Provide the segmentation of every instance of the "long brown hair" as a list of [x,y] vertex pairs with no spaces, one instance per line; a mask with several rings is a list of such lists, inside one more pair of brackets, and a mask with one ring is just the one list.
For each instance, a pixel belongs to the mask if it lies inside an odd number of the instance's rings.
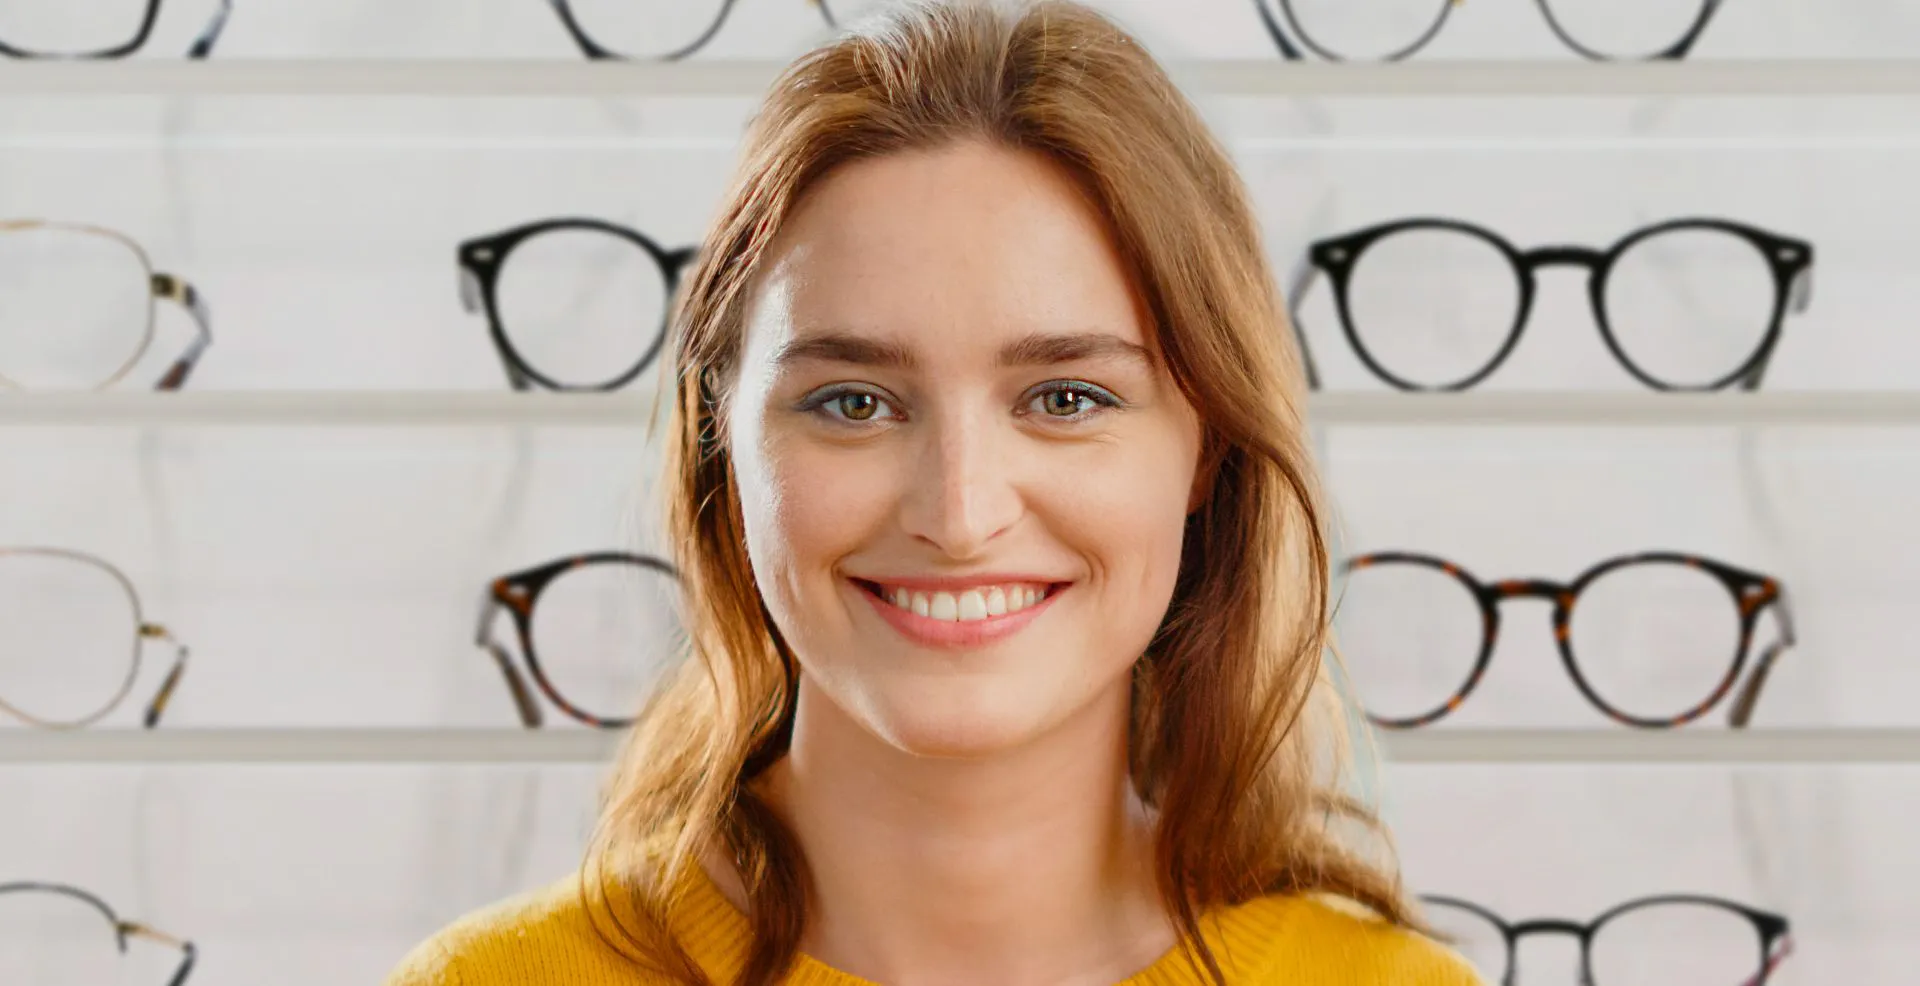
[[1156,811],[1159,890],[1196,963],[1217,982],[1221,969],[1197,932],[1206,909],[1267,894],[1324,891],[1355,899],[1400,924],[1414,923],[1386,849],[1374,816],[1343,790],[1345,718],[1327,683],[1329,560],[1303,419],[1302,372],[1267,265],[1248,195],[1224,151],[1148,52],[1114,23],[1073,2],[923,3],[906,6],[801,58],[778,79],[748,133],[740,165],[675,313],[672,417],[666,431],[668,533],[682,577],[689,658],[644,711],[616,768],[585,873],[587,891],[626,898],[640,917],[616,924],[615,936],[662,969],[697,984],[706,979],[664,931],[674,886],[711,851],[736,863],[747,894],[754,941],[741,978],[745,986],[768,986],[790,967],[806,923],[809,876],[790,830],[749,787],[756,775],[787,752],[798,664],[761,601],[744,543],[739,496],[725,441],[727,391],[743,344],[744,322],[763,260],[798,200],[829,171],[849,161],[972,139],[1045,154],[1078,179],[1100,209],[1149,309],[1160,354],[1203,422],[1209,487],[1189,523],[1171,608],[1135,671],[1131,767],[1138,793]]

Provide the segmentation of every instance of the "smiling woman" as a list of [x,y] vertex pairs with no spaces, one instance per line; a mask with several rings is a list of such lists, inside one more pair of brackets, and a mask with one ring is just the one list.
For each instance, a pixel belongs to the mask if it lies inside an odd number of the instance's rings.
[[920,3],[856,30],[795,64],[769,95],[674,319],[668,513],[684,594],[689,659],[642,712],[611,785],[586,867],[551,888],[469,917],[417,949],[392,979],[397,986],[710,983],[1241,984],[1452,986],[1476,981],[1460,960],[1422,935],[1370,813],[1342,793],[1344,719],[1323,671],[1329,571],[1301,412],[1303,383],[1244,191],[1224,153],[1151,58],[1127,34],[1081,6]]

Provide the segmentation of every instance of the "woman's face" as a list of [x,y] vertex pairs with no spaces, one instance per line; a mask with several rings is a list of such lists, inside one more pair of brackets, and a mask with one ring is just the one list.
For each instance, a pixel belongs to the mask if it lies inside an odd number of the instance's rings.
[[806,714],[844,715],[899,750],[963,758],[1015,747],[1089,710],[1124,711],[1131,665],[1142,654],[1168,607],[1194,491],[1201,436],[1197,417],[1162,366],[1140,304],[1097,212],[1068,177],[1042,156],[971,143],[850,163],[810,190],[776,243],[751,310],[741,369],[729,402],[730,442],[753,570],[768,608],[800,663],[807,688],[833,705]]

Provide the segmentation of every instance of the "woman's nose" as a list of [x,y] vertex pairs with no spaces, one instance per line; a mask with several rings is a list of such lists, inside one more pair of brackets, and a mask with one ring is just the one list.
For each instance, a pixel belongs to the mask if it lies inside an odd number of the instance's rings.
[[999,534],[1016,523],[1024,508],[1015,479],[1022,468],[1032,465],[1017,460],[1022,454],[1033,455],[1033,450],[1021,450],[1009,423],[993,423],[986,414],[932,423],[921,431],[916,457],[909,465],[901,521],[907,532],[957,560],[978,557]]

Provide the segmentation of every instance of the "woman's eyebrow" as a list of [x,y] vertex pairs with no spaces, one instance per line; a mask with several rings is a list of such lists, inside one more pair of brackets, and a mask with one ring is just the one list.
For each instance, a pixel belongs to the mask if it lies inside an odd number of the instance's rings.
[[1152,371],[1154,362],[1151,352],[1147,347],[1110,333],[1088,332],[1067,334],[1034,333],[1003,347],[998,356],[998,364],[1009,367],[1053,364],[1094,359],[1117,359],[1137,362],[1145,369]]
[[837,332],[804,335],[788,341],[775,352],[772,361],[776,371],[783,371],[799,363],[811,361],[832,362],[910,370],[916,366],[916,361],[909,350],[897,343]]

